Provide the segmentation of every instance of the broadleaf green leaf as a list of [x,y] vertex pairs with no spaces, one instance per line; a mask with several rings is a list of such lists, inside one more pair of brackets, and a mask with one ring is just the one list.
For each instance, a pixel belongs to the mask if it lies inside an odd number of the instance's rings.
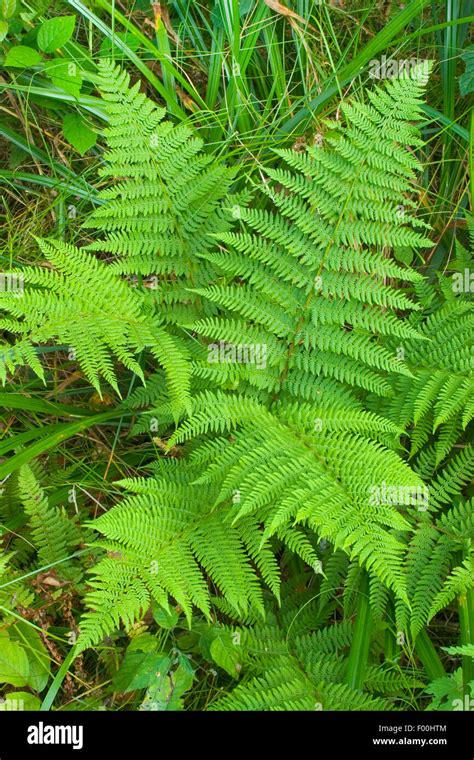
[[28,657],[22,646],[5,635],[0,636],[0,683],[8,683],[14,686],[27,686],[30,672]]
[[16,7],[16,0],[1,0],[1,14],[4,19],[8,19],[15,15]]
[[39,698],[29,692],[17,691],[15,692],[8,692],[5,696],[4,700],[0,701],[0,711],[10,711],[14,710],[27,711],[35,711],[39,710],[41,706],[41,702]]
[[22,45],[18,45],[11,48],[7,53],[4,64],[7,67],[26,68],[38,65],[41,61],[42,57],[40,53],[32,48]]
[[121,692],[126,692],[133,691],[137,689],[147,688],[157,680],[163,673],[167,672],[171,663],[170,659],[165,653],[145,652],[136,652],[127,653],[119,670],[114,677],[114,687]]
[[11,629],[11,640],[15,641],[21,645],[27,656],[29,664],[29,671],[28,684],[35,692],[40,692],[45,688],[50,676],[50,657],[44,645],[38,632],[29,625],[20,621]]
[[233,677],[238,678],[241,668],[241,656],[238,645],[234,641],[230,632],[219,633],[219,634],[212,642],[210,648],[211,655],[215,663]]
[[63,133],[65,137],[72,146],[76,148],[81,155],[84,155],[90,148],[94,146],[97,140],[97,134],[89,128],[77,114],[68,114],[64,117],[63,124]]
[[179,618],[179,615],[173,607],[168,611],[157,605],[153,609],[153,616],[158,625],[162,628],[169,629],[174,628]]
[[74,31],[76,15],[56,17],[48,20],[43,23],[39,29],[37,38],[38,46],[43,52],[51,53],[58,49],[62,48],[70,39]]
[[46,74],[51,80],[55,86],[62,89],[71,94],[75,97],[79,97],[82,83],[82,79],[80,71],[75,63],[59,58],[55,58],[44,63]]

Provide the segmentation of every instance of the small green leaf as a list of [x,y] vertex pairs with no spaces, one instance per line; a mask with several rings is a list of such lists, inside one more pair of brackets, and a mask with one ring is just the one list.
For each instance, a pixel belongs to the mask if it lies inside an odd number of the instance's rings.
[[179,667],[180,668],[194,677],[195,672],[191,662],[190,658],[182,653],[179,653],[177,658]]
[[0,21],[0,42],[2,42],[5,38],[8,32],[9,26],[8,22],[1,20]]
[[451,711],[456,700],[462,703],[463,695],[462,668],[458,668],[454,673],[440,677],[432,681],[426,688],[426,692],[434,697],[433,701],[427,706],[427,711],[438,710]]
[[156,623],[162,628],[166,629],[170,629],[174,628],[179,619],[179,615],[173,607],[168,611],[164,609],[160,606],[157,605],[153,607],[153,616]]
[[58,58],[53,59],[45,62],[44,66],[46,74],[51,80],[55,86],[62,89],[71,94],[75,97],[79,97],[82,83],[82,79],[80,71],[76,64],[73,62]]
[[121,692],[127,692],[148,687],[156,681],[162,675],[167,672],[170,666],[170,659],[165,653],[145,652],[134,652],[127,653],[119,670],[115,675],[113,680],[115,688]]
[[50,676],[50,657],[42,641],[38,632],[28,624],[21,622],[17,622],[11,629],[11,639],[21,645],[27,656],[29,664],[29,671],[28,684],[35,692],[40,692],[45,688]]
[[212,658],[217,665],[225,670],[230,675],[235,678],[238,678],[241,668],[241,657],[238,644],[235,644],[230,633],[226,632],[221,634],[212,641],[210,648]]
[[141,710],[158,711],[177,711],[183,709],[182,695],[191,688],[194,678],[194,671],[179,665],[175,671],[170,673],[162,672],[156,682],[148,688],[145,699],[140,708]]
[[12,17],[15,13],[16,9],[16,0],[1,0],[1,14],[4,19],[8,19]]
[[10,692],[6,694],[4,700],[0,702],[0,711],[9,711],[13,710],[18,711],[35,711],[40,709],[41,705],[41,701],[34,695],[28,692],[16,691],[18,692]]
[[134,637],[127,648],[127,654],[138,651],[145,652],[156,652],[158,646],[158,642],[157,638],[148,632],[141,633],[141,635]]
[[41,54],[32,48],[25,46],[19,45],[11,48],[7,53],[4,64],[7,67],[25,68],[37,65],[41,62],[42,58]]
[[412,249],[407,246],[395,246],[394,249],[394,254],[396,259],[402,263],[406,264],[408,266],[412,264],[414,254]]
[[37,40],[39,48],[46,53],[51,53],[60,48],[71,38],[74,31],[76,16],[72,15],[70,16],[63,16],[50,19],[44,22],[39,29]]
[[17,643],[10,640],[8,636],[2,635],[0,638],[0,682],[7,683],[17,686],[23,686],[27,685],[30,672],[28,658],[23,648]]
[[191,688],[194,680],[194,670],[189,668],[188,665],[180,664],[174,672],[170,674],[174,687],[174,697],[180,697]]
[[82,156],[97,142],[97,135],[84,123],[79,115],[75,114],[68,114],[64,117],[63,124],[63,134],[70,144],[77,149]]

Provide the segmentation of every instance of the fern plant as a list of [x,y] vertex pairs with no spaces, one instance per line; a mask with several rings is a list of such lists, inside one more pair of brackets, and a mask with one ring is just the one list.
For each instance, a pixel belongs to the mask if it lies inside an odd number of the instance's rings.
[[[413,468],[423,479],[428,497],[415,523],[407,554],[406,571],[409,605],[397,603],[398,630],[409,628],[414,640],[440,612],[455,605],[459,616],[462,644],[469,646],[471,637],[474,572],[472,543],[473,527],[472,479],[474,475],[474,450],[472,445],[473,335],[473,308],[470,274],[473,268],[472,254],[457,238],[455,259],[448,265],[451,272],[439,275],[437,284],[424,283],[417,291],[422,311],[413,318],[413,324],[429,339],[421,344],[410,340],[403,343],[402,351],[415,376],[411,378],[391,378],[394,394],[392,399],[371,398],[368,407],[404,428],[406,434],[407,455]],[[466,695],[473,676],[471,659],[464,656],[462,676]],[[467,226],[472,247],[474,240],[473,218],[467,214]]]
[[283,604],[278,611],[268,608],[265,624],[226,624],[221,627],[220,638],[227,642],[227,661],[231,662],[238,658],[239,666],[236,674],[243,682],[210,704],[209,710],[306,710],[311,711],[344,710],[395,710],[410,692],[414,696],[425,686],[420,674],[415,668],[406,668],[395,662],[382,664],[377,664],[377,654],[383,646],[383,629],[379,629],[373,640],[373,661],[367,668],[362,689],[353,689],[347,682],[348,654],[354,642],[354,624],[348,619],[325,624],[313,588],[302,591],[286,585],[283,595]]
[[106,104],[109,122],[104,133],[108,147],[100,174],[113,183],[99,193],[100,207],[84,222],[84,227],[96,230],[102,235],[87,246],[88,250],[111,254],[113,271],[145,284],[144,292],[164,323],[176,324],[197,313],[202,314],[202,306],[198,299],[190,297],[189,284],[198,287],[212,279],[212,271],[201,264],[198,256],[211,247],[211,235],[229,229],[230,210],[224,201],[235,172],[202,150],[203,144],[188,125],[174,126],[164,119],[165,110],[156,106],[139,91],[139,82],[130,89],[128,73],[119,71],[111,62],[103,61],[99,63],[99,76],[96,83]]
[[11,349],[4,348],[3,380],[5,380],[5,367],[13,371],[16,364],[22,362],[30,365],[40,377],[44,377],[43,369],[35,353],[35,344],[45,344],[54,340],[71,348],[86,377],[100,391],[99,378],[103,377],[119,392],[110,354],[120,360],[124,366],[143,378],[143,372],[134,355],[147,346],[159,351],[160,328],[147,321],[142,298],[103,263],[71,245],[57,241],[39,241],[40,247],[53,269],[26,267],[22,271],[25,282],[33,287],[20,294],[2,293],[2,309],[11,316],[2,322],[3,328],[22,337]]
[[[185,126],[175,127],[164,119],[164,110],[155,106],[138,92],[138,85],[128,88],[129,76],[103,60],[96,83],[106,100],[110,126],[106,132],[109,148],[104,157],[103,177],[114,179],[113,186],[99,192],[100,207],[83,225],[101,231],[106,236],[81,249],[53,240],[37,241],[46,259],[46,266],[22,268],[21,273],[12,272],[9,277],[21,276],[22,287],[7,289],[0,293],[1,329],[18,338],[13,344],[5,340],[0,357],[0,374],[3,380],[19,366],[26,365],[43,379],[44,372],[35,347],[52,343],[66,347],[79,364],[86,378],[100,393],[100,378],[104,379],[120,394],[113,362],[118,361],[140,378],[144,378],[139,356],[147,348],[158,365],[164,368],[175,415],[184,409],[189,402],[190,376],[187,334],[175,327],[178,322],[196,315],[196,299],[191,299],[186,288],[191,283],[200,286],[210,281],[209,267],[197,266],[198,258],[210,244],[210,234],[224,231],[229,228],[230,209],[225,210],[225,198],[234,173],[202,152],[202,142]],[[96,250],[108,256],[107,260],[95,257]]]
[[[412,318],[412,324],[428,339],[423,342],[409,340],[401,342],[400,349],[413,373],[416,367],[416,376],[392,378],[393,396],[387,404],[382,404],[384,414],[397,424],[410,431],[410,456],[426,477],[432,476],[434,472],[453,452],[455,446],[469,440],[470,424],[474,416],[473,389],[473,287],[470,276],[473,269],[473,254],[468,251],[458,238],[456,242],[456,257],[449,265],[450,272],[438,276],[438,286],[425,283],[417,290],[422,311]],[[472,216],[466,215],[473,251],[474,249],[474,222]],[[433,464],[430,472],[427,465],[428,458]]]
[[[421,145],[413,122],[420,118],[421,79],[395,81],[371,95],[371,105],[343,104],[346,127],[330,124],[326,148],[314,147],[306,156],[286,150],[278,153],[295,171],[275,168],[260,188],[277,210],[245,209],[241,215],[244,231],[219,235],[220,251],[205,255],[222,270],[224,282],[202,293],[220,306],[224,316],[201,320],[191,326],[196,333],[227,345],[243,338],[267,345],[268,364],[264,374],[243,363],[229,369],[225,361],[217,368],[197,365],[198,376],[234,384],[232,392],[195,397],[191,416],[170,439],[171,445],[212,433],[233,432],[232,440],[200,443],[191,456],[205,465],[204,482],[222,482],[220,501],[238,489],[242,496],[235,515],[258,514],[269,536],[292,521],[303,524],[366,566],[402,599],[407,599],[402,564],[404,545],[401,535],[410,530],[410,511],[370,497],[382,481],[406,490],[422,488],[421,481],[393,452],[400,427],[389,428],[363,411],[363,395],[356,387],[389,395],[388,374],[412,375],[408,367],[384,345],[383,336],[422,341],[423,337],[409,321],[398,316],[399,310],[416,311],[419,306],[385,280],[397,278],[414,283],[422,281],[418,272],[402,269],[385,256],[386,245],[405,244],[420,248],[429,242],[418,230],[425,225],[399,206],[405,201],[419,164],[406,147]],[[245,397],[257,398],[248,409]],[[265,409],[261,418],[258,403]]]
[[[169,594],[190,612],[192,603],[208,614],[209,600],[200,570],[204,569],[233,608],[261,607],[256,574],[248,575],[250,558],[275,592],[277,585],[271,551],[282,545],[315,568],[321,561],[315,542],[323,539],[369,574],[408,605],[404,559],[417,503],[379,503],[372,493],[382,481],[408,492],[423,488],[423,482],[396,452],[402,427],[364,409],[364,395],[369,391],[389,396],[391,374],[413,377],[409,368],[389,347],[390,337],[423,341],[424,336],[400,312],[416,312],[420,306],[388,281],[422,282],[420,274],[398,265],[387,256],[387,245],[426,246],[425,226],[410,210],[414,203],[409,196],[419,165],[409,148],[421,146],[415,122],[421,119],[422,76],[415,77],[372,92],[370,104],[344,104],[345,125],[328,124],[325,147],[311,149],[307,155],[284,150],[278,154],[293,170],[271,168],[252,207],[238,202],[239,231],[213,230],[211,242],[196,254],[205,271],[216,273],[207,288],[188,283],[189,299],[203,299],[202,318],[180,325],[195,339],[188,344],[193,363],[190,414],[166,443],[166,428],[172,419],[159,373],[148,390],[137,391],[128,403],[136,407],[151,405],[165,431],[156,441],[173,456],[173,466],[161,472],[158,479],[124,484],[141,492],[99,519],[95,525],[107,538],[99,543],[110,553],[98,566],[89,600],[92,610],[83,623],[82,646],[96,642],[122,621],[128,626],[145,611],[151,597],[166,605]],[[167,564],[150,576],[150,550],[163,540],[163,557],[171,551],[185,552],[187,570],[181,579],[178,567],[170,577]],[[233,555],[224,538],[233,541],[236,565],[232,584],[223,577],[218,557]],[[231,360],[238,346],[265,346],[259,362]],[[211,514],[209,536],[215,556],[203,537],[193,542],[196,518],[207,520]],[[121,145],[121,126],[112,126],[110,139]],[[93,218],[108,218],[101,208]],[[113,196],[113,210],[119,204],[118,193]]]
[[[34,463],[34,465],[23,465],[18,469],[18,474],[10,479],[8,486],[0,496],[0,518],[4,529],[5,569],[12,573],[12,577],[26,566],[33,564],[39,572],[50,572],[69,582],[79,582],[83,572],[70,560],[83,538],[81,530],[77,524],[77,520],[69,515],[65,507],[52,504],[41,484],[44,474],[43,468]],[[21,535],[16,531],[19,527],[24,528]],[[12,588],[12,593],[17,594],[19,589]],[[6,589],[11,585],[7,583]]]
[[261,547],[263,532],[257,520],[251,517],[234,526],[230,523],[231,511],[229,506],[213,511],[211,493],[207,487],[191,488],[190,484],[197,475],[192,469],[184,473],[175,459],[158,461],[155,478],[126,480],[121,483],[131,494],[116,507],[94,521],[92,525],[103,537],[95,545],[106,549],[107,554],[94,569],[93,587],[86,600],[92,611],[82,619],[80,647],[96,643],[120,625],[121,620],[130,626],[146,612],[152,600],[168,610],[170,595],[180,606],[190,621],[194,605],[210,618],[210,592],[206,576],[222,594],[235,611],[245,613],[250,607],[264,612],[259,576],[278,597],[279,591],[279,574],[275,557],[268,547]]
[[[423,71],[369,92],[369,103],[343,102],[340,120],[325,123],[323,142],[304,151],[278,149],[260,184],[246,190],[240,177],[210,157],[188,126],[173,127],[120,70],[102,61],[97,81],[108,110],[107,147],[101,172],[107,183],[82,230],[94,238],[81,248],[62,241],[38,241],[49,265],[23,268],[24,293],[1,293],[2,327],[10,336],[3,350],[3,379],[21,363],[46,377],[37,353],[48,343],[71,347],[85,377],[99,391],[102,378],[122,395],[118,362],[144,382],[119,405],[136,416],[128,440],[149,434],[158,456],[138,477],[123,477],[115,483],[126,492],[112,508],[85,525],[99,534],[92,547],[100,555],[91,573],[77,651],[96,645],[120,627],[132,632],[152,607],[169,617],[177,604],[191,626],[198,615],[220,631],[214,648],[236,678],[244,667],[249,678],[211,709],[395,709],[407,691],[417,694],[424,682],[406,666],[416,650],[432,681],[442,665],[430,669],[427,625],[457,599],[464,647],[468,645],[472,585],[472,502],[468,484],[474,470],[469,435],[472,414],[472,305],[469,295],[457,293],[446,276],[433,288],[416,269],[395,262],[390,250],[398,246],[420,251],[430,244],[427,225],[418,217],[413,193],[420,166]],[[20,494],[42,562],[60,563],[73,543],[61,527],[64,515],[49,506],[29,468],[20,471]],[[303,581],[312,622],[300,630],[305,615],[291,604],[281,581],[290,566]],[[455,271],[471,266],[467,249],[458,242]],[[473,677],[465,654],[462,679],[467,688]],[[229,642],[236,635],[243,643],[238,657]]]

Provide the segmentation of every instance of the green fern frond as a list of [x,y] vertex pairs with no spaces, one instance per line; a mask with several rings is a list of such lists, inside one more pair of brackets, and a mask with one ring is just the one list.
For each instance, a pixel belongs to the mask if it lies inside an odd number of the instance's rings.
[[[169,461],[162,477],[126,480],[121,483],[131,494],[112,510],[90,524],[105,537],[100,543],[110,554],[94,568],[94,590],[86,599],[94,612],[87,614],[81,627],[80,646],[88,646],[116,627],[120,618],[128,627],[134,615],[146,609],[153,599],[167,606],[169,596],[175,599],[190,620],[194,606],[210,617],[210,593],[206,580],[207,575],[234,611],[245,613],[251,609],[263,614],[261,583],[257,574],[278,597],[279,590],[279,573],[274,555],[267,546],[262,546],[262,531],[256,519],[248,517],[234,526],[230,522],[232,505],[212,511],[212,494],[207,487],[190,486],[196,472]],[[111,604],[109,582],[117,591]],[[129,580],[123,584],[128,572]]]
[[31,535],[38,557],[39,564],[46,567],[53,566],[58,575],[68,577],[71,571],[67,561],[70,554],[70,547],[79,542],[79,533],[61,510],[50,505],[46,496],[32,470],[28,465],[22,465],[19,471],[18,480],[18,485],[21,502],[28,518],[28,522],[31,528]]

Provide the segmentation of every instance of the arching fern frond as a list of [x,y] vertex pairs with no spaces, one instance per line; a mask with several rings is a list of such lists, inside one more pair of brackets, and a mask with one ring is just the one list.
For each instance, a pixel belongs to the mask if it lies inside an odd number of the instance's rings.
[[97,642],[108,632],[117,626],[120,619],[128,628],[136,615],[146,610],[153,599],[167,608],[169,596],[175,599],[190,620],[194,606],[209,617],[211,594],[205,578],[210,578],[214,586],[235,611],[244,613],[251,608],[263,615],[261,580],[277,595],[279,587],[278,569],[274,555],[268,546],[262,544],[263,533],[257,520],[249,517],[235,525],[231,523],[232,507],[228,505],[212,511],[212,491],[207,487],[192,486],[197,473],[175,461],[166,461],[156,478],[126,480],[121,483],[131,494],[112,510],[91,523],[104,538],[97,543],[109,553],[94,569],[93,589],[86,599],[93,612],[86,614],[81,624],[80,645],[84,647]]

